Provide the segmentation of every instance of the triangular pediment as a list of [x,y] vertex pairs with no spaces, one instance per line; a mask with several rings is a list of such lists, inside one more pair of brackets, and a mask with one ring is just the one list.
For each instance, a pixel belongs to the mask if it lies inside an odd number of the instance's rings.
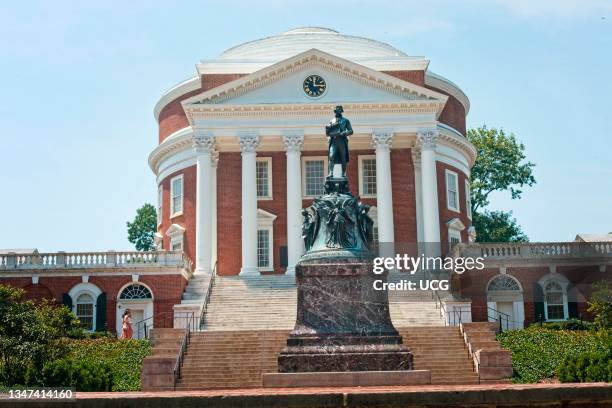
[[[315,49],[305,52],[218,87],[194,96],[182,102],[186,111],[212,105],[252,106],[257,105],[319,105],[342,104],[395,103],[425,102],[430,105],[437,105],[440,113],[447,101],[447,96],[418,85],[411,83]],[[325,81],[326,87],[325,92],[320,97],[310,97],[303,89],[304,78],[314,74],[320,76]]]

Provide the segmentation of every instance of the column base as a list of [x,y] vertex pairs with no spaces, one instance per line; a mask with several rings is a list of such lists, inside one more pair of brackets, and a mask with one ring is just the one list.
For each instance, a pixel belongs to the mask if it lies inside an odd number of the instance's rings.
[[295,265],[291,266],[287,266],[285,273],[285,275],[295,275],[295,271],[296,271]]
[[193,273],[193,275],[198,275],[203,276],[201,275],[207,276],[212,275],[212,269],[210,268],[196,268]]
[[256,267],[250,267],[244,266],[241,268],[240,275],[244,275],[259,276],[260,274],[259,269]]

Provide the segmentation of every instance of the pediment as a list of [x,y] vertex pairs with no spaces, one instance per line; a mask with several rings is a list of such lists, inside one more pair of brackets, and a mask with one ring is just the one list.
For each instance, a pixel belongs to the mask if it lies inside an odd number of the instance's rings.
[[[351,62],[316,49],[312,49],[221,86],[194,96],[182,102],[185,111],[198,110],[205,106],[218,105],[246,106],[364,104],[425,102],[429,105],[437,105],[440,113],[446,102],[448,96]],[[328,88],[322,96],[315,98],[306,95],[302,85],[305,78],[313,73],[324,78]]]

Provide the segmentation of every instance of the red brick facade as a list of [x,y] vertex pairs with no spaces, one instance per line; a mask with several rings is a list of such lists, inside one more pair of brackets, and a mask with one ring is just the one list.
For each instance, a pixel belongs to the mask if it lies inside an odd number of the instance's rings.
[[[154,326],[159,327],[172,326],[173,305],[180,302],[187,281],[181,274],[165,274],[163,275],[139,275],[139,282],[150,288],[153,296]],[[9,285],[24,289],[26,293],[26,298],[33,300],[47,299],[62,303],[63,295],[68,293],[76,285],[82,283],[82,276],[41,276],[37,284],[32,284],[32,277],[16,277],[12,278],[0,277],[0,284]],[[132,275],[118,275],[104,276],[90,275],[87,282],[98,287],[107,296],[106,311],[106,319],[108,330],[115,333],[116,321],[116,309],[119,292],[124,286],[132,282]]]

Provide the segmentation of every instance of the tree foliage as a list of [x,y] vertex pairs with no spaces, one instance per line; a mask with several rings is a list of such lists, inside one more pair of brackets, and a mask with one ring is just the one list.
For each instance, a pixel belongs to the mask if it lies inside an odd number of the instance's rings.
[[141,251],[151,251],[155,249],[154,236],[157,229],[157,217],[156,210],[153,205],[147,203],[137,210],[137,214],[132,222],[127,222],[128,234],[128,238],[129,242],[135,245],[136,250]]
[[80,324],[76,316],[65,307],[56,305],[47,301],[37,302],[24,300],[24,290],[0,284],[0,380],[6,387],[19,383],[24,383],[29,373],[35,373],[40,371],[46,362],[59,358],[67,351],[64,338],[70,331],[79,330]]
[[510,212],[496,211],[491,211],[484,209],[489,203],[489,197],[492,192],[499,191],[509,191],[513,200],[521,197],[523,187],[535,184],[533,173],[534,164],[526,160],[524,144],[518,142],[512,133],[506,134],[503,129],[488,128],[484,126],[468,130],[467,135],[470,142],[477,148],[478,156],[471,170],[471,183],[470,187],[473,222],[478,242],[514,242],[527,241],[528,239]]
[[485,211],[481,213],[474,213],[472,223],[475,228],[477,233],[476,238],[476,242],[524,242],[528,241],[528,237],[523,233],[515,218],[512,217],[512,212],[494,211]]
[[509,191],[513,199],[521,198],[523,186],[532,186],[536,183],[533,173],[534,164],[525,160],[525,148],[523,144],[517,141],[514,133],[506,134],[503,129],[487,128],[484,124],[482,127],[468,130],[467,135],[468,140],[477,148],[478,156],[471,170],[471,200],[473,213],[489,205],[489,195],[495,191]]
[[595,316],[594,320],[596,325],[603,330],[608,329],[612,327],[612,282],[604,280],[593,284],[594,290],[588,303],[588,311]]

